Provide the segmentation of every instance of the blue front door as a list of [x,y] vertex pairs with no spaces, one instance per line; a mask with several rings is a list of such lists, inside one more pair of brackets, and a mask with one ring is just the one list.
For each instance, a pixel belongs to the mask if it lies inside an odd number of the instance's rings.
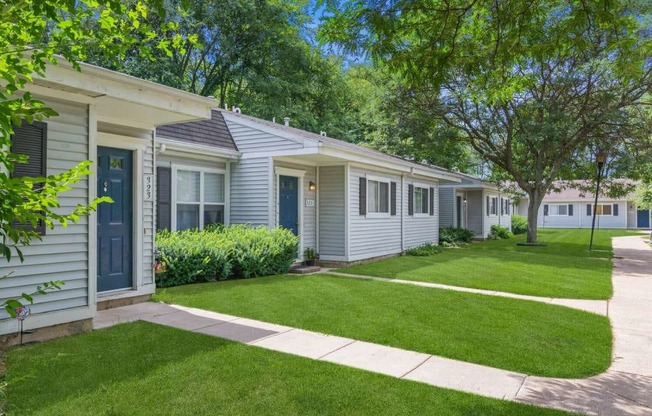
[[296,235],[298,235],[298,178],[289,176],[279,176],[279,225],[282,227],[292,231]]
[[650,214],[649,210],[638,210],[637,215],[637,227],[640,228],[649,228],[650,226]]
[[111,204],[105,203],[99,205],[97,220],[98,257],[97,262],[97,292],[127,288],[131,288],[133,284],[132,269],[133,260],[132,253],[132,186],[133,182],[132,171],[132,151],[103,147],[98,147],[98,168],[97,196],[110,196],[115,201]]

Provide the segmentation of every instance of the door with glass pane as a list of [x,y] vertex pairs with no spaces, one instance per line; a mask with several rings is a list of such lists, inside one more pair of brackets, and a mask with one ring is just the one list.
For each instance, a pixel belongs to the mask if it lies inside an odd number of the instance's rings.
[[223,172],[185,168],[176,168],[174,172],[175,198],[173,218],[174,222],[173,228],[177,230],[196,229],[203,229],[207,226],[214,224],[224,224],[225,218],[225,176]]

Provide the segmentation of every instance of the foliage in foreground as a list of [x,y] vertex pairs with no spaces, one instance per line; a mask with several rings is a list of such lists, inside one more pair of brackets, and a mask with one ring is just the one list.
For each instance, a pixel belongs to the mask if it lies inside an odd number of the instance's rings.
[[527,233],[528,225],[527,219],[523,216],[519,215],[513,215],[511,216],[512,226],[512,232],[514,235],[518,235]]
[[405,251],[405,255],[409,256],[413,256],[422,257],[429,256],[441,253],[443,251],[443,247],[438,245],[433,244],[429,242],[427,242],[418,246],[410,248]]
[[474,236],[474,232],[471,230],[463,228],[451,227],[441,227],[439,230],[439,240],[441,245],[456,246],[462,244],[466,244],[471,242]]
[[272,229],[265,227],[251,227],[244,225],[224,226],[212,227],[202,231],[196,230],[189,230],[173,232],[167,231],[160,232],[157,236],[156,244],[167,269],[157,275],[157,286],[162,287],[176,286],[191,283],[238,278],[246,278],[283,273],[287,272],[295,259],[298,247],[298,239],[288,230],[280,228]]

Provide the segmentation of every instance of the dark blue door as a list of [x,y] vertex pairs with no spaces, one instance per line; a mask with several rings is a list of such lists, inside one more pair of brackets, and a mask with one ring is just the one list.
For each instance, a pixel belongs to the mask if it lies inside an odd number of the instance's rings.
[[640,228],[649,228],[650,226],[650,214],[649,210],[638,210],[637,215],[637,227]]
[[284,228],[291,230],[296,235],[298,235],[298,178],[289,176],[280,176],[279,181],[279,225]]
[[98,171],[97,196],[110,196],[115,201],[111,204],[99,204],[97,225],[98,253],[97,266],[98,277],[97,288],[99,292],[133,287],[132,268],[133,261],[132,252],[132,182],[132,151],[103,147],[98,147]]

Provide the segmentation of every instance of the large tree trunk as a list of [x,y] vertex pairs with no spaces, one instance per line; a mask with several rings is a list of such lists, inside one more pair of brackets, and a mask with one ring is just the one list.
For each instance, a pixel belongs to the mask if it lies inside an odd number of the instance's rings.
[[537,243],[538,221],[538,212],[542,202],[545,191],[541,192],[538,190],[533,190],[530,192],[528,192],[529,199],[528,212],[528,227],[526,243],[533,244]]

